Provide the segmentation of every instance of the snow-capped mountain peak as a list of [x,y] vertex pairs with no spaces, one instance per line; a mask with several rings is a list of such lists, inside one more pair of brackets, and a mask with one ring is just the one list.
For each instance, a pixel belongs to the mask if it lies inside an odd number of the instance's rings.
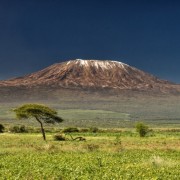
[[132,67],[124,63],[118,61],[100,60],[90,60],[77,59],[59,63],[55,64],[46,68],[42,70],[23,77],[16,78],[6,81],[1,81],[0,86],[23,86],[28,87],[39,86],[43,87],[43,86],[67,88],[80,88],[87,89],[91,88],[96,89],[102,89],[106,88],[115,89],[141,90],[145,90],[166,91],[172,83],[159,79],[154,76],[144,72],[134,67]]

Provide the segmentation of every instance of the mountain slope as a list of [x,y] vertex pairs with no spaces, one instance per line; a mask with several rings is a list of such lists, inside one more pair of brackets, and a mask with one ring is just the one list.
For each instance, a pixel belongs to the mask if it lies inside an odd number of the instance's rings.
[[161,80],[151,75],[121,62],[113,61],[86,60],[77,59],[75,60],[69,61],[61,63],[55,64],[42,70],[23,77],[15,78],[10,80],[4,81],[0,81],[0,86],[9,86],[14,87],[23,86],[27,87],[44,86],[54,87],[75,88],[80,88],[87,89],[85,88],[100,89],[106,88],[115,89],[120,89],[118,90],[125,89],[147,90],[166,91],[175,90],[177,86],[167,81]]
[[129,122],[126,120],[120,120],[122,128],[127,123],[133,125],[136,120],[146,120],[151,124],[157,121],[157,124],[165,123],[167,126],[167,121],[171,124],[179,124],[180,86],[167,81],[161,80],[149,74],[130,66],[120,62],[112,61],[82,60],[73,60],[66,62],[55,64],[40,71],[21,77],[5,81],[0,81],[0,111],[1,119],[4,119],[4,123],[7,123],[6,119],[12,120],[8,110],[14,108],[23,103],[42,103],[60,110],[67,110],[67,114],[69,118],[68,110],[73,111],[71,120],[67,118],[65,122],[70,122],[69,126],[88,126],[88,122],[92,125],[102,125],[105,119],[108,118],[108,122],[106,127],[118,127],[119,118],[115,120],[113,116],[107,116],[101,113],[100,115],[101,119],[96,116],[93,120],[90,113],[85,113],[88,121],[80,116],[75,120],[77,112],[85,110],[99,110],[123,113],[124,114],[128,114]]

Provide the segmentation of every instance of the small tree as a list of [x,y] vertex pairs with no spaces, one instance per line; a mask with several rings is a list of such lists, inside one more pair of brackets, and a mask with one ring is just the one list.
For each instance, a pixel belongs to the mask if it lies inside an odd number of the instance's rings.
[[3,133],[5,128],[4,127],[1,123],[0,125],[0,133]]
[[145,137],[148,132],[148,128],[149,129],[147,125],[146,125],[142,122],[138,122],[136,125],[136,131],[139,133],[140,137]]
[[46,123],[52,123],[50,124],[59,123],[63,121],[63,119],[62,118],[57,116],[57,112],[54,110],[46,106],[38,104],[26,104],[19,107],[14,110],[18,119],[24,119],[35,118],[38,123],[40,124],[41,130],[43,137],[44,140],[46,140],[45,132],[43,126],[43,120]]

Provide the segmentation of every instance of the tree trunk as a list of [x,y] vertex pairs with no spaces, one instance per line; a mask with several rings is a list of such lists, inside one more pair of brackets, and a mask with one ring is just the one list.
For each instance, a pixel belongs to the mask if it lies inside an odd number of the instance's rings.
[[44,130],[42,122],[36,117],[35,117],[38,122],[40,123],[42,135],[43,135],[43,138],[46,142],[45,130]]

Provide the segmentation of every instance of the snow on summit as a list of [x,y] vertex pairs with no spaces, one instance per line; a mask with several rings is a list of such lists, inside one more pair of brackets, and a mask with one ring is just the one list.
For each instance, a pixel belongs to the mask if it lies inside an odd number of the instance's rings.
[[122,68],[125,68],[125,66],[129,66],[121,62],[117,61],[110,61],[106,60],[104,61],[100,60],[102,61],[98,60],[89,60],[77,59],[75,60],[77,65],[78,64],[81,66],[86,66],[84,67],[93,66],[97,68],[105,69],[114,68],[116,66],[118,66]]
[[177,91],[175,85],[173,88],[171,83],[157,78],[153,76],[134,67],[128,65],[121,62],[116,61],[100,60],[90,60],[76,59],[52,65],[44,69],[26,76],[20,78],[16,78],[9,80],[0,82],[0,86],[7,87],[17,87],[15,86],[24,87],[28,87],[30,88],[35,87],[50,88],[55,87],[53,88],[88,89],[105,89],[103,88],[115,89],[138,90],[143,91],[147,90],[156,92],[157,91],[161,91],[165,92],[173,91],[171,92]]

